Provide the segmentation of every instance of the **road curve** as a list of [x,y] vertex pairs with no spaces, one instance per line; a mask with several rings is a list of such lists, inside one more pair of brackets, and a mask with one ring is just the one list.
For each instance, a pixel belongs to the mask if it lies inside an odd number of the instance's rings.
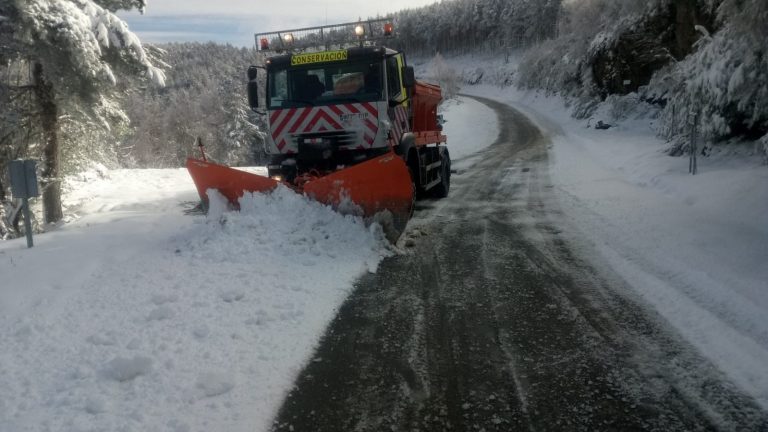
[[272,425],[274,431],[364,431],[659,430],[768,430],[768,416],[677,335],[649,307],[641,303],[617,277],[602,274],[588,263],[584,254],[562,234],[564,216],[558,207],[549,178],[548,141],[526,117],[506,105],[477,97],[498,113],[500,135],[471,168],[453,177],[452,193],[446,200],[422,202],[408,234],[413,244],[405,253],[384,260],[377,273],[363,277],[326,332],[314,357],[302,372]]

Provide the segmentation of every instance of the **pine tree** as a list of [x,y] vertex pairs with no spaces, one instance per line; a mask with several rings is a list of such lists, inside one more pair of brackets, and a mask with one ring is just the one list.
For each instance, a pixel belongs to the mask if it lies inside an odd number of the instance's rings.
[[117,72],[141,74],[160,85],[164,83],[164,74],[153,63],[136,35],[130,32],[126,24],[113,13],[118,10],[144,9],[146,0],[4,0],[0,6],[0,15],[9,18],[2,23],[15,49],[3,52],[8,61],[26,61],[32,66],[31,83],[38,111],[42,145],[42,175],[44,218],[47,223],[57,222],[62,218],[61,193],[61,126],[59,121],[63,108],[77,106],[90,117],[107,126],[113,117],[115,108],[108,96],[116,81]]

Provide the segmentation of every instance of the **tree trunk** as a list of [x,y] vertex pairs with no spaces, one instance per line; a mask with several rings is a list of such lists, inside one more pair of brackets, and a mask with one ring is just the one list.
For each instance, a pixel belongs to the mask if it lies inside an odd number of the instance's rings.
[[44,145],[43,151],[44,155],[42,177],[44,223],[52,223],[60,221],[63,217],[61,198],[60,167],[60,155],[58,139],[58,113],[53,85],[45,79],[42,63],[35,63],[33,69],[33,79],[34,91],[39,105]]

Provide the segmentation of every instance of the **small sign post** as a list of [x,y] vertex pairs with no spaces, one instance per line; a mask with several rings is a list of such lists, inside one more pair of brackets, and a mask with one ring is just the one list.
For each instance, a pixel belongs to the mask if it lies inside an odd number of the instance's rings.
[[31,219],[28,198],[39,196],[39,192],[36,173],[36,162],[33,160],[15,160],[10,162],[9,167],[12,193],[14,197],[22,199],[22,206],[25,223],[25,229],[28,249],[33,247],[33,243]]
[[690,114],[689,115],[690,134],[689,161],[689,173],[693,175],[697,175],[697,151],[698,153],[697,144],[697,129],[699,121],[700,114],[699,110],[695,112]]

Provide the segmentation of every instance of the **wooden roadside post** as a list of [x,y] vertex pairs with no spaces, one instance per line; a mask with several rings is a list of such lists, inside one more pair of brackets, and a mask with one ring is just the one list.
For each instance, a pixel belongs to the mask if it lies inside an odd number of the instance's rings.
[[689,154],[689,173],[696,176],[697,170],[697,128],[699,121],[700,116],[700,112],[697,110],[696,112],[689,114],[690,137]]

